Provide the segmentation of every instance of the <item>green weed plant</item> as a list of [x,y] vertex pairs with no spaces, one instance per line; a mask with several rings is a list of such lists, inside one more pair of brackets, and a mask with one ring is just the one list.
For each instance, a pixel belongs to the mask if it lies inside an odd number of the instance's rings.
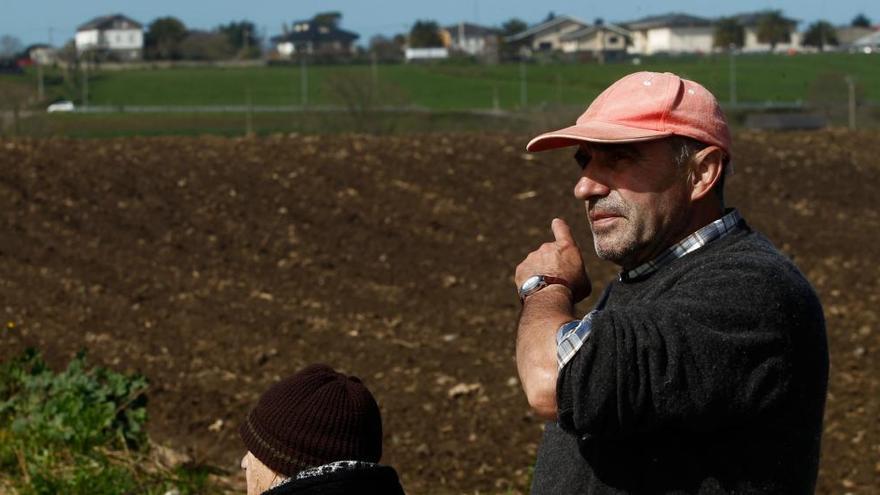
[[62,372],[52,372],[37,351],[29,350],[20,356],[0,365],[0,491],[29,495],[65,493],[90,495],[132,493],[163,494],[174,489],[181,494],[200,493],[207,491],[208,474],[205,470],[184,468],[168,469],[150,461],[148,439],[144,428],[147,420],[146,398],[147,380],[139,374],[127,375],[99,367],[88,367],[83,353],[78,354]]

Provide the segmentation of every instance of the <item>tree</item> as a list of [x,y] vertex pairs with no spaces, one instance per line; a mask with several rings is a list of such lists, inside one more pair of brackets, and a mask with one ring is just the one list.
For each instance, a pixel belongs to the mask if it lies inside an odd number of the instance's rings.
[[744,28],[735,17],[725,17],[718,20],[715,26],[713,37],[713,46],[728,50],[732,47],[741,48],[744,44],[745,33]]
[[0,39],[0,57],[5,57],[12,58],[18,55],[22,50],[22,43],[18,38],[8,35],[3,35]]
[[807,46],[812,46],[817,47],[820,51],[824,50],[825,46],[830,45],[834,46],[839,45],[835,28],[828,21],[817,21],[810,25],[804,35],[803,44]]
[[176,18],[168,16],[155,19],[148,27],[145,37],[145,52],[146,58],[168,60],[181,58],[180,45],[187,35],[187,29],[183,22]]
[[417,20],[410,31],[409,38],[409,46],[413,48],[439,47],[443,47],[443,41],[440,34],[440,30],[436,21],[428,20]]
[[757,28],[757,37],[759,42],[769,44],[771,51],[774,51],[777,44],[790,41],[791,33],[791,23],[783,17],[781,11],[776,10],[766,12],[759,17]]
[[219,26],[217,31],[226,36],[229,43],[233,48],[239,58],[256,58],[260,56],[260,48],[255,26],[251,21],[239,21]]
[[391,39],[381,35],[375,35],[369,39],[369,52],[375,55],[377,60],[383,62],[397,62],[404,59],[403,44],[406,39],[402,36]]
[[502,24],[498,36],[499,54],[502,60],[512,60],[517,57],[519,47],[518,43],[512,43],[507,41],[508,38],[527,30],[528,26],[524,21],[518,18],[511,18]]
[[235,49],[230,43],[227,36],[218,32],[191,31],[184,40],[180,43],[180,51],[182,58],[189,60],[203,60],[207,61],[228,59],[234,55]]
[[500,36],[505,37],[512,36],[521,32],[527,30],[528,26],[524,21],[518,18],[512,18],[502,24],[501,29]]
[[871,22],[869,18],[862,13],[857,14],[851,22],[851,27],[858,27],[871,28]]

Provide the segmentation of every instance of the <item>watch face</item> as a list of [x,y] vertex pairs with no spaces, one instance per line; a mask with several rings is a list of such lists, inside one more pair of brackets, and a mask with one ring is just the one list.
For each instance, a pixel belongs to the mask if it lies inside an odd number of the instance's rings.
[[522,293],[526,294],[538,287],[542,279],[542,276],[532,276],[524,282],[521,288]]

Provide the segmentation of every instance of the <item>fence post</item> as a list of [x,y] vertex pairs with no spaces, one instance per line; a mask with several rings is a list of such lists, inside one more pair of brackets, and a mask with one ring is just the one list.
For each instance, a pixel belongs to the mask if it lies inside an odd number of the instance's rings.
[[42,103],[45,98],[44,83],[44,76],[42,64],[39,62],[37,62],[37,73],[38,83],[37,87],[38,91],[38,97],[41,103]]
[[254,134],[253,119],[253,114],[252,93],[250,88],[246,88],[246,109],[245,132],[245,136],[248,137],[252,136]]
[[856,120],[855,89],[855,82],[853,76],[846,76],[845,80],[847,84],[848,90],[848,121],[850,129],[856,129]]
[[735,56],[736,44],[731,43],[729,47],[729,89],[730,93],[729,98],[729,103],[732,109],[737,104],[736,73],[736,69]]
[[308,68],[305,54],[301,54],[301,66],[300,70],[301,82],[301,105],[304,109],[308,104]]

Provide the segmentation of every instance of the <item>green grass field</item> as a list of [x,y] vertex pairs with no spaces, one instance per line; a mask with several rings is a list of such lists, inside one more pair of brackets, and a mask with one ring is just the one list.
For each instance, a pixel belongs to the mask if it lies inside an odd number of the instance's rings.
[[[880,58],[870,55],[831,53],[788,55],[738,55],[735,60],[738,108],[730,107],[730,60],[727,56],[647,57],[639,63],[580,64],[568,63],[529,64],[525,66],[526,95],[524,107],[520,64],[483,65],[447,62],[440,64],[308,66],[307,103],[311,106],[339,106],[353,109],[347,113],[293,112],[244,114],[244,106],[297,106],[303,103],[302,73],[299,65],[249,68],[199,68],[96,70],[88,77],[88,105],[123,108],[127,106],[172,106],[177,107],[235,105],[239,113],[207,113],[191,112],[46,115],[43,110],[49,101],[68,98],[82,105],[82,81],[63,77],[59,71],[47,71],[45,101],[17,96],[19,108],[32,108],[32,115],[9,124],[11,94],[34,94],[36,75],[33,70],[22,76],[0,76],[0,113],[7,109],[6,123],[0,121],[0,134],[92,136],[171,134],[226,134],[288,132],[320,133],[345,131],[368,132],[423,132],[478,129],[505,131],[532,130],[528,123],[546,119],[550,126],[572,120],[601,90],[620,77],[636,70],[670,71],[701,82],[717,95],[735,126],[758,105],[801,105],[828,113],[832,125],[845,125],[847,94],[846,76],[855,78],[861,126],[880,123]],[[411,106],[432,112],[389,115],[371,113],[378,106]],[[462,112],[496,108],[515,112],[516,119],[492,119]]]
[[[243,105],[249,100],[255,105],[299,105],[302,101],[300,67],[262,67],[241,69],[191,68],[94,72],[89,83],[89,103],[93,105]],[[446,63],[429,65],[379,65],[375,71],[380,104],[410,104],[434,110],[491,109],[497,100],[501,109],[518,109],[521,105],[520,65],[506,64],[490,66]],[[773,55],[741,55],[736,57],[737,97],[738,102],[796,102],[809,100],[811,91],[823,75],[854,76],[867,101],[880,101],[880,59],[869,54],[827,54]],[[639,66],[629,62],[602,65],[592,64],[568,64],[526,65],[527,106],[555,104],[584,105],[609,84],[626,73],[638,70],[671,71],[703,83],[723,102],[729,101],[729,60],[727,56],[645,58]],[[308,104],[343,104],[346,95],[375,81],[370,66],[313,66],[308,68]],[[60,93],[56,87],[54,92],[75,100],[81,99],[81,91],[65,87]],[[839,92],[846,93],[842,83]]]

